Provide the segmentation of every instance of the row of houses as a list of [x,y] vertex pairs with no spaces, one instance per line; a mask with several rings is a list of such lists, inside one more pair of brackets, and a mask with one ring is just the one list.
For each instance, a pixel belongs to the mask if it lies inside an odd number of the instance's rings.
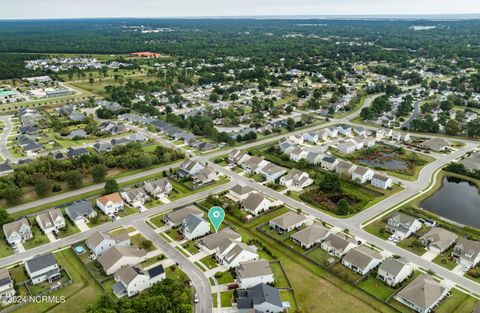
[[[420,242],[429,250],[437,254],[443,253],[453,246],[451,255],[455,261],[466,269],[476,266],[480,261],[480,242],[471,240],[466,238],[459,238],[459,236],[454,233],[440,227],[432,227],[429,231],[419,237]],[[401,212],[399,212],[388,218],[385,230],[398,240],[403,240],[414,234],[422,227],[422,223],[419,219]]]

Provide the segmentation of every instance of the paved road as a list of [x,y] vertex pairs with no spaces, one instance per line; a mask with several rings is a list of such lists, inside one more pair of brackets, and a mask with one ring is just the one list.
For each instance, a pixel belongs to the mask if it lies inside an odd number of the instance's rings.
[[188,260],[189,259],[172,246],[164,239],[156,233],[147,225],[142,220],[136,220],[133,224],[143,235],[153,242],[155,246],[161,250],[168,258],[178,264],[183,271],[187,273],[192,282],[199,297],[199,302],[195,307],[195,312],[200,313],[212,312],[212,305],[213,303],[211,287],[209,281],[203,272],[193,263]]
[[2,121],[3,122],[5,126],[0,138],[0,155],[1,153],[3,159],[6,160],[8,159],[12,162],[17,162],[18,158],[13,156],[9,151],[8,152],[7,145],[8,137],[10,136],[13,129],[13,126],[10,120],[10,116],[0,116],[0,121]]

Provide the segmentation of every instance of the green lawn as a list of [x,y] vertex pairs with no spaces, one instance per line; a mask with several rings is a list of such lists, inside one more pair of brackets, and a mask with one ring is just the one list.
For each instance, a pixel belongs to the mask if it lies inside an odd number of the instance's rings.
[[155,256],[148,259],[142,262],[141,265],[144,268],[148,267],[164,260],[168,258],[165,255],[161,254],[162,255]]
[[167,235],[175,241],[178,241],[183,239],[183,235],[180,233],[179,228],[172,228],[168,230],[164,233]]
[[297,312],[298,307],[296,302],[295,299],[293,292],[289,290],[282,290],[281,292],[280,290],[280,295],[282,302],[288,302],[290,306],[289,312]]
[[317,247],[309,252],[308,254],[307,252],[307,256],[316,262],[324,266],[328,266],[327,261],[329,258],[339,259],[336,257],[331,255],[327,252],[319,247]]
[[422,245],[418,243],[418,239],[414,236],[410,236],[410,237],[405,239],[401,241],[397,244],[398,246],[415,254],[419,256],[423,255],[427,250]]
[[79,228],[73,223],[71,221],[69,218],[65,218],[65,221],[66,227],[58,232],[58,236],[61,238],[64,238],[75,234],[80,232]]
[[203,264],[209,269],[212,269],[217,267],[218,265],[214,257],[215,256],[208,256],[203,258],[199,261]]
[[172,280],[176,280],[182,282],[186,282],[190,281],[189,277],[177,266],[175,265],[173,265],[165,269],[166,275],[166,277],[172,279]]
[[471,313],[478,302],[479,301],[474,298],[462,292],[457,289],[451,289],[451,295],[442,302],[436,310],[436,313],[449,313],[453,312],[458,313]]
[[110,231],[109,234],[113,236],[123,233],[130,233],[136,231],[136,228],[132,226],[128,226],[130,227],[120,227]]
[[383,282],[377,279],[376,279],[375,275],[370,275],[368,278],[362,281],[358,284],[359,287],[369,293],[374,295],[383,301],[387,300],[396,290]]
[[98,300],[102,294],[102,289],[93,279],[86,270],[79,259],[70,248],[54,254],[61,267],[65,268],[73,279],[73,283],[54,292],[48,295],[51,296],[65,296],[66,300],[65,303],[44,302],[27,304],[14,311],[17,313],[45,312],[54,313],[71,313],[73,308],[80,308],[85,306]]
[[150,218],[150,222],[158,228],[159,228],[165,225],[163,219],[165,215],[163,212],[162,214],[158,215],[153,216],[155,217]]
[[136,208],[126,205],[123,210],[120,211],[119,214],[120,217],[125,217],[130,215],[135,214],[139,212],[140,211]]
[[285,272],[280,262],[273,262],[271,263],[270,264],[271,268],[274,275],[275,285],[276,288],[291,288]]
[[192,255],[194,255],[198,253],[199,252],[199,248],[196,247],[194,243],[190,242],[187,242],[181,246],[186,250]]
[[1,238],[0,243],[0,258],[6,257],[10,255],[14,254],[14,253],[11,247],[6,240],[2,239],[4,238],[3,231],[1,233],[2,240]]
[[[130,239],[131,243],[137,245],[138,247],[142,247],[142,243],[148,240],[140,233],[130,237]],[[156,247],[152,244],[151,246],[145,249],[146,253],[156,250]]]
[[454,269],[458,264],[455,261],[450,255],[450,253],[444,253],[437,256],[433,259],[433,263],[437,264],[450,270]]
[[346,267],[340,262],[339,262],[332,266],[331,268],[334,273],[346,280],[351,282],[355,282],[362,277],[361,276],[361,275]]
[[25,268],[23,264],[20,264],[8,269],[11,276],[11,277],[16,284],[18,284],[27,280],[28,279],[29,279],[27,274],[25,270]]
[[[234,279],[230,271],[223,271],[225,272],[220,272],[215,274],[215,278],[217,281],[218,285],[233,283]],[[221,275],[218,275],[219,274]]]
[[33,225],[32,228],[33,239],[31,239],[23,243],[24,248],[27,250],[31,249],[36,247],[51,242],[48,238],[41,230],[37,225]]
[[385,231],[385,226],[388,224],[381,219],[380,219],[371,223],[364,227],[364,230],[372,234],[385,240],[386,240],[390,237],[389,233]]
[[223,292],[220,294],[221,298],[221,307],[230,307],[232,306],[233,298],[233,290],[229,290],[231,291],[227,291]]

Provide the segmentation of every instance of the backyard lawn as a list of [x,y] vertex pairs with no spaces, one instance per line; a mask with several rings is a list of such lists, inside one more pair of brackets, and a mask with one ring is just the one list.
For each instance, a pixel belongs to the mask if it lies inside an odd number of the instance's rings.
[[233,290],[231,290],[229,291],[223,292],[219,295],[221,295],[221,307],[230,307],[232,306],[233,298]]
[[272,271],[274,275],[275,283],[275,287],[278,288],[291,288],[286,275],[280,262],[271,262],[270,264]]
[[209,269],[212,269],[218,266],[218,265],[214,257],[215,256],[208,256],[203,258],[199,261],[203,264]]
[[383,282],[379,280],[372,274],[358,284],[359,287],[364,290],[371,294],[373,294],[377,297],[383,301],[387,300],[396,290]]
[[401,241],[397,244],[398,246],[415,254],[419,256],[423,255],[427,250],[425,248],[419,241],[415,236],[409,236],[411,237],[405,239]]
[[330,257],[331,258],[337,259],[337,257],[331,255],[327,252],[319,247],[317,247],[306,254],[307,256],[316,262],[322,265],[323,266],[328,266],[327,261]]

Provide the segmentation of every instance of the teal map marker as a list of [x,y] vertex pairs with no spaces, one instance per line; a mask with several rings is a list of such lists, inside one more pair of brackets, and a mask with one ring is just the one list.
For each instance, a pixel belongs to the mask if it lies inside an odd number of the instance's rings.
[[216,232],[217,232],[219,228],[225,217],[225,213],[223,209],[220,207],[214,206],[216,207],[213,207],[209,210],[208,215],[209,218],[214,227],[215,231]]

